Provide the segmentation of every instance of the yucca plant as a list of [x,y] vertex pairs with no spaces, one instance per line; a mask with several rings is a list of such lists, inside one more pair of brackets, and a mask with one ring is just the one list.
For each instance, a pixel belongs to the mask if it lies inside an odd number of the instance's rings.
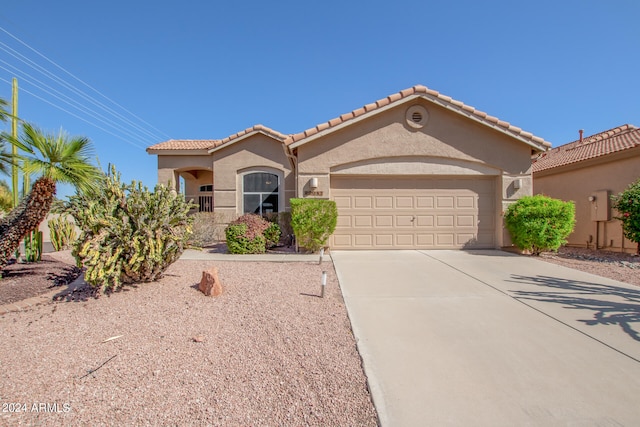
[[67,213],[71,215],[81,231],[81,235],[74,244],[72,252],[78,262],[86,268],[85,280],[95,287],[99,287],[104,291],[116,290],[126,284],[155,281],[160,278],[168,266],[178,259],[186,246],[191,230],[192,219],[188,214],[193,205],[184,201],[184,196],[173,194],[166,186],[158,185],[152,193],[140,183],[134,181],[128,185],[121,183],[119,174],[113,165],[109,173],[104,175],[97,191],[93,193],[83,193],[72,196],[67,204]]
[[21,240],[44,220],[49,212],[56,192],[56,183],[60,182],[72,184],[81,191],[89,191],[101,175],[100,170],[90,163],[92,153],[90,141],[83,137],[68,137],[62,130],[58,135],[45,133],[25,122],[21,137],[17,139],[3,133],[4,138],[27,153],[21,156],[23,172],[28,175],[39,175],[27,196],[5,217],[0,220],[0,270],[4,267],[13,253],[19,246]]

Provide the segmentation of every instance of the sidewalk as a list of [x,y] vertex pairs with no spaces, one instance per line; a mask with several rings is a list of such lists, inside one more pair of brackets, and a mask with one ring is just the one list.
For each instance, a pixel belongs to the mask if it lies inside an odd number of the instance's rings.
[[[238,255],[225,253],[209,252],[205,249],[201,250],[186,249],[180,258],[182,260],[205,260],[228,261],[243,261],[266,262],[318,262],[320,258],[319,254],[282,253],[275,253]],[[324,254],[323,262],[331,259],[330,254]]]

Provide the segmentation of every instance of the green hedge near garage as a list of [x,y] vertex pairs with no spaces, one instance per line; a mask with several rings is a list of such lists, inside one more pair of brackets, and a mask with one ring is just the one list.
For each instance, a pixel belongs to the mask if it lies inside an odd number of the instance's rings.
[[304,248],[310,251],[315,252],[324,247],[327,241],[336,228],[338,212],[335,201],[320,199],[290,199],[291,211],[291,224],[299,246]]

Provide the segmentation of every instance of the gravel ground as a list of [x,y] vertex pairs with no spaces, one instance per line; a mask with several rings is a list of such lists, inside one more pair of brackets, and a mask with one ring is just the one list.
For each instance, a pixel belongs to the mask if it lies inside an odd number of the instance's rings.
[[[96,299],[89,297],[52,303],[21,312],[8,313],[0,317],[0,425],[296,425],[377,425],[377,420],[332,263],[267,263],[192,261],[180,260],[171,266],[162,281],[142,285]],[[196,289],[202,270],[217,266],[226,291],[219,298],[206,297]],[[322,269],[328,273],[326,298],[318,298]]]
[[640,286],[640,257],[626,253],[613,252],[602,250],[595,251],[583,248],[575,248],[563,247],[556,253],[548,253],[542,254],[540,258],[545,261],[594,274],[630,284]]

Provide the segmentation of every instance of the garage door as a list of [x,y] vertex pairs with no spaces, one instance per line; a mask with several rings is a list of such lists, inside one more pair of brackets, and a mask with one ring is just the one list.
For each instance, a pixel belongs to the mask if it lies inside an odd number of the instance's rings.
[[333,238],[333,248],[338,249],[450,249],[471,247],[476,248],[493,248],[495,240],[495,179],[478,176],[473,178],[412,178],[387,176],[383,178],[331,176],[331,194],[338,207],[338,222]]

